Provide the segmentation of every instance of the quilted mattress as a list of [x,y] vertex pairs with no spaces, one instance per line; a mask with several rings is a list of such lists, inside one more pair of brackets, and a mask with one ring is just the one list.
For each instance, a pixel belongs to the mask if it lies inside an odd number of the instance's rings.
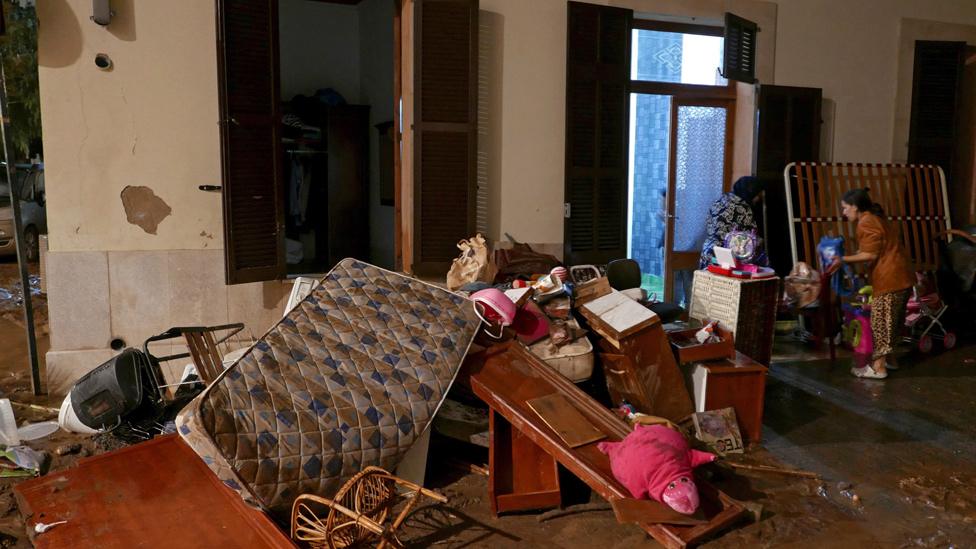
[[295,498],[304,492],[332,496],[343,482],[370,464],[392,470],[430,422],[442,402],[480,325],[469,300],[438,287],[352,259],[339,262],[312,293],[294,308],[180,413],[176,421],[180,435],[227,486],[239,492],[243,498],[281,518],[286,517]]

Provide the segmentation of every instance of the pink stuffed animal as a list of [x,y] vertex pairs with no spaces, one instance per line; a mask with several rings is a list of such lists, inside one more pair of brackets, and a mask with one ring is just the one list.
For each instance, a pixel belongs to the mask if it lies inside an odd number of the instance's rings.
[[665,503],[679,513],[693,514],[699,506],[698,490],[694,482],[692,470],[699,465],[716,460],[714,454],[691,449],[686,440],[679,432],[662,425],[638,425],[620,442],[603,442],[597,445],[599,450],[608,455],[614,476],[638,499],[649,498]]

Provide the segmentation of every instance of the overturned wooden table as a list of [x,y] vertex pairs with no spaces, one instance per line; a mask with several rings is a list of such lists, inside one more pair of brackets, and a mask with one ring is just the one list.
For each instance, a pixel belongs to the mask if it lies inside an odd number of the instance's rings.
[[[528,405],[526,401],[555,394],[563,397],[610,441],[622,440],[629,431],[629,426],[515,341],[484,350],[484,356],[470,360],[470,380],[473,392],[490,406],[489,496],[492,513],[556,507],[560,505],[560,488],[558,478],[558,465],[562,465],[607,500],[632,496],[613,476],[607,456],[597,449],[597,440],[572,448]],[[700,506],[708,523],[694,526],[655,524],[640,524],[641,528],[666,547],[677,548],[695,544],[740,520],[746,512],[741,504],[699,478]]]

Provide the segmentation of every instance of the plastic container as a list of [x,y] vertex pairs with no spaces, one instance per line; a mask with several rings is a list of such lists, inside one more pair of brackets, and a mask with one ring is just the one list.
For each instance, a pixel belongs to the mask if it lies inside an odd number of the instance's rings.
[[20,440],[15,416],[9,399],[4,398],[0,400],[0,444],[7,446],[15,446],[20,444]]
[[21,441],[31,441],[41,439],[51,435],[59,430],[59,424],[55,421],[46,421],[24,425],[17,430]]
[[98,434],[100,431],[89,427],[80,421],[76,415],[71,404],[71,397],[70,392],[65,398],[59,411],[58,424],[61,428],[67,431],[82,434]]
[[[570,343],[560,347],[551,344],[549,337],[528,347],[531,352],[565,377],[576,383],[586,381],[591,377],[594,365],[594,355],[592,345],[587,337],[583,336]],[[574,318],[566,322],[578,328],[578,323]]]

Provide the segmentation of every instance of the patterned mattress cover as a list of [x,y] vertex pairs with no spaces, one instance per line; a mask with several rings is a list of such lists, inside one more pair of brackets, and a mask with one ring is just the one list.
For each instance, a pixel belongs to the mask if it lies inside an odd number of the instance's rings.
[[428,425],[443,400],[480,325],[469,300],[438,287],[352,259],[345,259],[335,266],[316,288],[177,416],[179,434],[227,486],[239,492],[245,500],[263,508],[279,518],[286,517],[295,498],[305,492],[331,497],[348,478],[370,464],[392,470]]

